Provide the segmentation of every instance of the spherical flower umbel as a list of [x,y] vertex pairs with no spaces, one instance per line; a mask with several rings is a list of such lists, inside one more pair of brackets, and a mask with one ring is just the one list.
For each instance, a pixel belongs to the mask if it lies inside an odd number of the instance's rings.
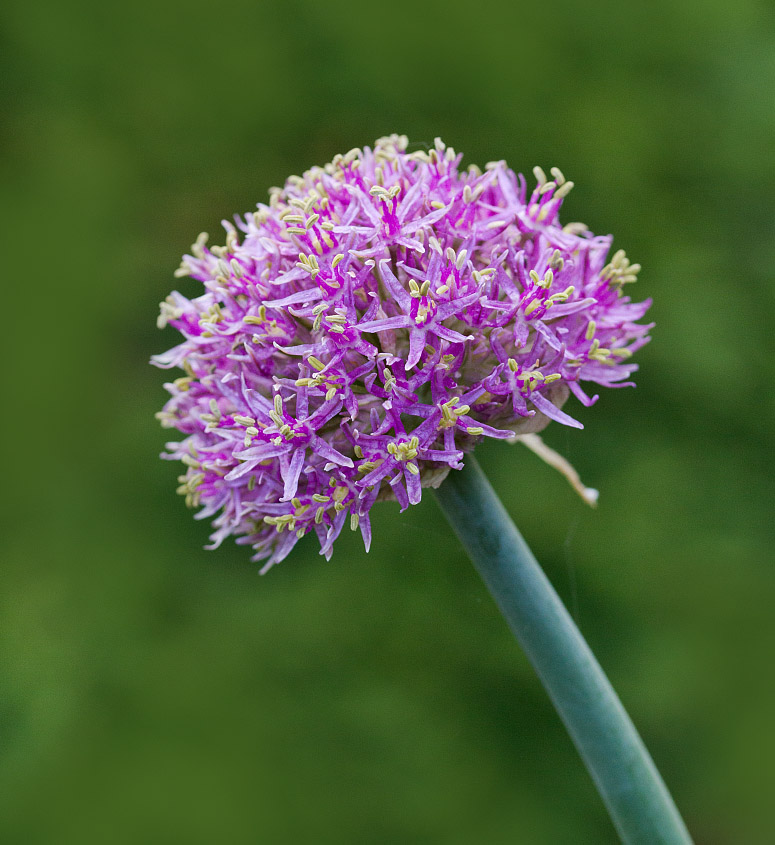
[[534,190],[502,162],[460,170],[461,157],[437,139],[430,151],[407,152],[407,138],[393,135],[289,179],[283,189],[271,189],[269,205],[225,225],[226,246],[209,246],[203,233],[176,273],[202,282],[204,293],[191,301],[175,291],[161,306],[159,325],[171,324],[185,337],[182,343],[152,360],[162,368],[182,367],[186,374],[165,386],[172,396],[159,416],[164,426],[179,429],[185,439],[167,445],[165,456],[186,464],[179,491],[201,519],[214,516],[213,548],[230,534],[255,550],[254,560],[268,559],[262,571],[286,557],[301,536],[314,530],[327,559],[345,522],[360,528],[367,550],[370,542],[369,510],[378,499],[395,498],[403,509],[420,501],[423,487],[438,485],[484,437],[507,439],[541,430],[551,420],[581,428],[562,408],[571,392],[586,406],[594,403],[581,382],[623,387],[636,367],[628,359],[647,340],[648,325],[638,324],[651,303],[633,303],[621,291],[639,272],[621,250],[608,260],[612,237],[595,237],[581,224],[560,225],[557,214],[572,184],[554,167],[551,181],[536,167]]

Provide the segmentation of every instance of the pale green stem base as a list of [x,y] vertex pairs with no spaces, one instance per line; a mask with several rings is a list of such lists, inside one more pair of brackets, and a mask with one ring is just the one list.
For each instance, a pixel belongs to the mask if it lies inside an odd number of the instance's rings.
[[590,649],[475,460],[469,454],[463,471],[452,471],[436,492],[439,504],[477,568],[513,632],[537,672],[591,774],[623,842],[641,845],[686,845],[692,841],[672,799],[633,724]]

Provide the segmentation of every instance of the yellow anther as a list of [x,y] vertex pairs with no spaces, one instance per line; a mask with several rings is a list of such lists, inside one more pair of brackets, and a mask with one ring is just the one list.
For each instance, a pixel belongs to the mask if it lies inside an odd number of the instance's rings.
[[554,294],[548,298],[550,302],[563,302],[567,300],[575,290],[575,286],[569,286],[565,291]]
[[553,271],[548,268],[542,280],[535,270],[530,271],[530,279],[538,286],[545,289],[548,289],[552,286],[554,279]]
[[613,257],[610,263],[604,267],[600,274],[602,279],[610,279],[613,284],[621,285],[637,281],[637,275],[641,267],[639,264],[630,264],[623,249],[619,250]]
[[538,299],[533,299],[525,309],[524,312],[525,316],[529,316],[531,314],[542,305],[541,301]]
[[550,171],[557,185],[562,185],[566,180],[564,175],[560,169],[556,167],[551,167]]
[[585,334],[585,340],[592,340],[594,336],[596,329],[596,325],[595,321],[590,320]]
[[208,232],[201,232],[198,236],[196,242],[191,247],[192,254],[196,257],[201,259],[205,257],[204,247],[209,238]]
[[561,270],[564,265],[564,261],[559,250],[555,249],[555,250],[549,262],[551,267],[557,270]]

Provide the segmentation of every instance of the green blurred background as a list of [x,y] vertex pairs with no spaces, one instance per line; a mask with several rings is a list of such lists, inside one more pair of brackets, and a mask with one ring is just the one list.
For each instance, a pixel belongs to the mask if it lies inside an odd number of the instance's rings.
[[481,461],[621,693],[700,844],[775,843],[775,683],[772,450],[773,404],[772,286],[775,246],[775,6],[763,0],[664,0],[642,5],[606,0],[524,3],[424,1],[373,5],[302,2],[15,2],[0,10],[3,290],[4,486],[0,607],[0,841],[9,845],[121,843],[614,843],[613,829],[547,698],[429,496],[399,519],[394,504],[378,508],[371,554],[348,532],[327,564],[311,539],[263,579],[239,546],[204,552],[208,526],[194,522],[174,492],[177,468],[156,458],[168,436],[152,417],[164,400],[163,375],[146,360],[176,342],[173,330],[156,331],[157,303],[178,283],[171,274],[200,229],[216,234],[221,219],[253,208],[283,178],[393,130],[429,144],[437,134],[475,163],[504,158],[517,170],[558,165],[577,183],[563,213],[615,238],[644,269],[635,296],[653,296],[654,342],[641,353],[638,390],[609,391],[593,409],[576,408],[585,432],[551,426],[546,436],[602,494],[598,511],[586,510],[560,477],[520,447],[482,446]]

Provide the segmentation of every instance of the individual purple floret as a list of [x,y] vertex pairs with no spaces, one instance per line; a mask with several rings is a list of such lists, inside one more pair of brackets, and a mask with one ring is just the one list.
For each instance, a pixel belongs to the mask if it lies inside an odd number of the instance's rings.
[[461,156],[437,139],[431,151],[406,152],[407,138],[396,135],[378,140],[373,149],[355,149],[270,191],[270,202],[232,224],[225,221],[226,247],[208,247],[203,233],[176,273],[203,282],[204,293],[191,301],[175,291],[161,305],[160,328],[169,323],[183,335],[184,342],[152,360],[162,368],[182,367],[186,374],[165,386],[171,396],[158,418],[186,438],[169,444],[164,456],[187,465],[178,490],[201,519],[215,516],[212,548],[231,534],[255,550],[254,560],[268,559],[261,572],[285,558],[302,535],[314,530],[327,559],[345,522],[360,528],[367,550],[371,536],[369,513],[375,500],[393,498],[404,508],[421,500],[422,488],[437,485],[483,437],[510,439],[539,431],[552,420],[581,429],[582,425],[561,409],[571,392],[587,407],[597,401],[582,389],[581,381],[621,387],[636,368],[628,359],[647,340],[648,325],[638,324],[651,302],[633,303],[621,291],[639,272],[620,250],[607,262],[612,237],[595,237],[581,224],[559,225],[559,207],[573,185],[554,167],[551,180],[537,167],[533,192],[503,161],[459,170]]

